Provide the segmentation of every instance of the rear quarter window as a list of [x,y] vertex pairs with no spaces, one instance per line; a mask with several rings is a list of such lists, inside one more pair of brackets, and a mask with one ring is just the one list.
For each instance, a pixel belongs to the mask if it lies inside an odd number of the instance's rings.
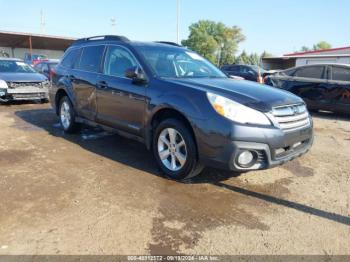
[[100,45],[102,46],[95,46],[85,47],[82,52],[82,56],[80,62],[80,64],[78,68],[85,71],[94,72],[98,72],[100,67],[103,54],[105,47],[105,46]]
[[332,80],[337,81],[345,81],[349,82],[350,80],[350,69],[342,67],[338,67],[334,66],[332,68]]
[[81,49],[71,49],[73,50],[68,50],[66,55],[64,57],[61,63],[62,66],[68,68],[72,68],[77,62],[79,60]]

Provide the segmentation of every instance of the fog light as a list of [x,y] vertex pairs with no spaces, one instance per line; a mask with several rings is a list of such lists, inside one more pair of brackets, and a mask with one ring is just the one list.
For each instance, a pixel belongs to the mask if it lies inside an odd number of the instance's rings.
[[255,159],[254,154],[252,152],[245,150],[247,151],[242,151],[239,155],[237,160],[238,164],[242,167],[248,167],[252,165]]

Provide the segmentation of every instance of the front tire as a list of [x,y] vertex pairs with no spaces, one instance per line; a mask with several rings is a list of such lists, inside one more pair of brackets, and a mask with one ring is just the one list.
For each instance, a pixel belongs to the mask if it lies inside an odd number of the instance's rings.
[[153,138],[153,153],[158,165],[163,173],[168,177],[175,180],[184,180],[198,175],[203,170],[203,166],[198,162],[197,155],[197,148],[193,136],[187,127],[180,121],[176,119],[166,119],[156,127]]
[[72,133],[76,132],[78,128],[78,124],[75,121],[75,113],[74,108],[70,100],[67,96],[65,96],[61,98],[59,105],[59,115],[60,123],[64,131],[68,133]]

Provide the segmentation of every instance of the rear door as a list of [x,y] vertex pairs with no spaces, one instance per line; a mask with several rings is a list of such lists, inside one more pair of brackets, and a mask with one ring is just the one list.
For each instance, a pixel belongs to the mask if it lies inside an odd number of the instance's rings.
[[70,75],[68,76],[72,84],[74,94],[76,101],[76,109],[79,115],[90,120],[95,120],[96,115],[97,111],[96,98],[96,86],[101,69],[101,63],[105,48],[105,45],[99,45],[95,46],[88,46],[83,48],[82,51],[80,60],[77,66],[72,70]]
[[103,73],[99,78],[98,88],[97,90],[98,122],[105,124],[136,135],[141,135],[141,131],[143,124],[146,100],[146,86],[134,84],[132,80],[124,76],[126,70],[136,66],[141,67],[137,60],[133,55],[130,50],[124,47],[116,45],[109,45],[106,51]]
[[313,66],[308,66],[297,69],[292,77],[289,82],[288,90],[304,99],[310,109],[328,109],[332,105],[332,101],[328,97],[329,88],[328,84],[326,66],[324,65],[317,65]]
[[329,67],[329,90],[330,90],[328,95],[330,100],[331,99],[333,103],[333,107],[332,111],[337,111],[346,113],[350,113],[350,67],[340,66],[334,65]]

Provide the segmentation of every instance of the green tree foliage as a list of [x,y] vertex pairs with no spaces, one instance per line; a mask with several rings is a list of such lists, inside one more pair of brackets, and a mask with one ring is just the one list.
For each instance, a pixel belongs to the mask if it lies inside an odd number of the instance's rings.
[[331,44],[327,43],[329,42],[323,41],[321,41],[313,46],[313,50],[321,50],[328,49],[332,48]]
[[269,57],[273,56],[269,53],[265,51],[260,55],[256,54],[258,53],[247,54],[246,51],[243,51],[240,55],[235,58],[234,63],[237,64],[257,65],[259,66],[261,63],[261,59],[265,57]]
[[201,20],[198,22],[193,24],[189,27],[190,33],[188,39],[182,41],[182,45],[183,45],[197,52],[205,57],[212,62],[219,65],[228,64],[232,64],[236,58],[234,56],[237,51],[238,44],[245,40],[245,38],[241,31],[241,30],[238,26],[229,27],[222,23],[218,23],[213,21],[207,20]]
[[325,41],[321,41],[316,44],[314,44],[312,48],[306,47],[308,46],[303,46],[301,49],[302,52],[310,51],[314,51],[328,49],[332,48],[332,45],[329,43]]

